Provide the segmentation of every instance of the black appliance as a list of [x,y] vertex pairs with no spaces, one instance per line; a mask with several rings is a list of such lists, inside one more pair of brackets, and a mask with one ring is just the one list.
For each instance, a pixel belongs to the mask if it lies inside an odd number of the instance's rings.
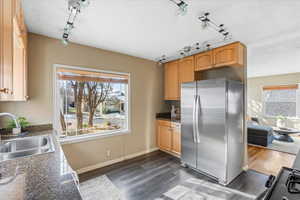
[[268,182],[267,180],[266,186],[268,189],[265,196],[262,200],[300,200],[300,171],[295,169],[284,167],[283,166],[277,177],[275,178],[274,176],[270,176]]

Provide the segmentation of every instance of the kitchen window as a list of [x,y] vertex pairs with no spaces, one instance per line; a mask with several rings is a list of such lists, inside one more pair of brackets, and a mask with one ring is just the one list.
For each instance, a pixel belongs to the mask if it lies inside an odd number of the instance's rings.
[[84,68],[55,65],[55,112],[54,127],[59,134],[62,141],[64,142],[80,140],[84,140],[92,138],[125,133],[129,132],[129,89],[130,75],[126,73],[121,73]]
[[263,87],[263,106],[264,114],[265,116],[274,117],[279,117],[279,116],[291,118],[296,118],[300,117],[300,102],[298,84],[297,84],[292,85],[269,86],[267,86]]

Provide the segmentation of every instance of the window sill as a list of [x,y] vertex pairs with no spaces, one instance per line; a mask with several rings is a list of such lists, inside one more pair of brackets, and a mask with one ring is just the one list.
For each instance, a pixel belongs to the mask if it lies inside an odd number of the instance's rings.
[[[300,117],[286,117],[287,120],[300,120]],[[276,121],[277,117],[275,116],[270,116],[266,115],[262,117],[270,119],[275,119]]]
[[129,130],[124,130],[120,131],[111,132],[103,133],[98,133],[90,134],[79,136],[73,136],[63,138],[59,138],[59,142],[62,144],[67,144],[78,143],[93,140],[110,137],[114,136],[118,136],[128,134],[132,131]]

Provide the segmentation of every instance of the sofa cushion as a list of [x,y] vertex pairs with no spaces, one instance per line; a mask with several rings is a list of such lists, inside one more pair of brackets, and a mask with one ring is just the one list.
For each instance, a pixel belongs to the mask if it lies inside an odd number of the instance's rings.
[[248,133],[249,132],[249,130],[254,130],[250,132],[252,133],[253,132],[261,133],[270,134],[268,133],[273,133],[273,131],[272,127],[259,125],[258,124],[248,123],[247,125],[248,129]]
[[247,123],[248,131],[248,143],[257,145],[266,146],[272,142],[274,138],[273,134],[273,130],[272,127],[267,126],[263,126],[256,123],[249,122]]

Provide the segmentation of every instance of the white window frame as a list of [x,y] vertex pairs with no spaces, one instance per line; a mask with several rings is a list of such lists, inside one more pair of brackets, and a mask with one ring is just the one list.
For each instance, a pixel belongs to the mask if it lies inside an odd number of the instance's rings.
[[[296,91],[296,117],[285,117],[288,119],[292,119],[292,120],[296,119],[300,119],[300,83],[296,83],[298,84],[298,89]],[[277,116],[268,115],[266,114],[266,110],[264,109],[266,109],[264,96],[264,92],[263,87],[264,87],[266,86],[262,86],[261,88],[262,108],[262,112],[264,113],[262,113],[264,117],[269,118],[275,119],[276,117]],[[292,83],[290,84],[284,84],[287,85],[291,85]]]
[[[65,144],[79,142],[87,141],[92,140],[114,136],[122,135],[131,133],[131,78],[130,73],[120,72],[105,70],[91,68],[85,67],[73,66],[58,64],[54,64],[53,67],[53,122],[53,127],[56,132],[57,130],[57,135],[61,144]],[[57,108],[59,103],[57,97],[58,99],[57,88],[57,69],[59,68],[74,69],[95,72],[111,73],[113,74],[126,75],[128,76],[128,80],[127,103],[126,109],[127,117],[127,129],[124,130],[124,129],[116,131],[102,131],[98,133],[94,133],[90,134],[75,136],[59,137],[60,135],[60,128],[59,121],[56,119],[59,119],[59,113]]]

